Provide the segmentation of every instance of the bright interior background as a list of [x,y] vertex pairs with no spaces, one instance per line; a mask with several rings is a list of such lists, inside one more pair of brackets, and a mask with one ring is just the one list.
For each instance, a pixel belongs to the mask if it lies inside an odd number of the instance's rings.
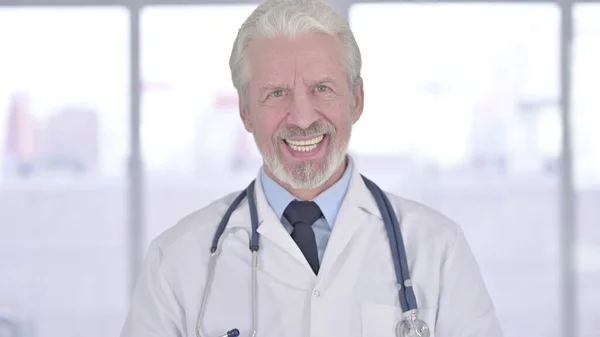
[[[362,120],[356,125],[350,147],[364,173],[391,192],[418,200],[447,214],[464,228],[483,271],[507,337],[567,337],[560,334],[560,158],[561,126],[559,101],[560,9],[552,4],[466,4],[424,4],[372,3],[351,5],[348,16],[363,54],[366,105]],[[110,337],[118,335],[128,306],[130,278],[127,158],[130,153],[130,38],[128,9],[116,7],[2,7],[0,1],[0,337]],[[238,27],[255,5],[148,6],[141,11],[140,33],[141,99],[141,152],[143,160],[143,246],[188,213],[229,192],[244,187],[256,173],[261,161],[252,139],[241,126],[227,62]],[[600,166],[600,61],[600,3],[575,5],[572,74],[573,97],[572,108],[573,159],[576,197],[576,250],[577,328],[581,337],[600,337]]]

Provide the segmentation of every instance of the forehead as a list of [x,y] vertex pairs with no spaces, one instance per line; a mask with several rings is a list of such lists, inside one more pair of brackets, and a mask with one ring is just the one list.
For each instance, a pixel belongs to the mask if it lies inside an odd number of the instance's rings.
[[340,41],[337,37],[323,34],[310,34],[292,39],[283,37],[253,39],[248,46],[248,52],[252,82],[261,84],[268,83],[277,83],[286,84],[298,77],[302,80],[316,80],[323,77],[328,77],[340,80],[346,79],[342,63],[342,46]]

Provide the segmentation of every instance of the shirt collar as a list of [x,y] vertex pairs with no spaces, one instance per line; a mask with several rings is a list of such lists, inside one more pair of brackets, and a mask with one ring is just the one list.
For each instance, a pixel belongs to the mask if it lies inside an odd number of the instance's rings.
[[[340,208],[346,194],[352,176],[353,164],[352,160],[348,157],[348,164],[342,177],[333,185],[321,193],[313,200],[320,208],[329,226],[333,228]],[[260,171],[261,181],[262,187],[267,201],[279,219],[282,219],[284,211],[291,201],[298,199],[266,174],[263,166]]]

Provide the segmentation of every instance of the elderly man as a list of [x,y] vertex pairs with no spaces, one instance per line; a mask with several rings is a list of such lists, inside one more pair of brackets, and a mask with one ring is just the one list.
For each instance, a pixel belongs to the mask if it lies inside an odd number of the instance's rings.
[[122,332],[122,337],[212,336],[258,336],[262,337],[387,336],[492,337],[502,336],[493,306],[474,258],[460,228],[444,216],[422,205],[382,191],[362,175],[347,152],[352,128],[362,115],[364,100],[360,52],[347,22],[323,2],[312,0],[270,0],[261,4],[243,24],[234,43],[230,63],[233,83],[239,94],[240,117],[248,132],[252,133],[264,160],[257,177],[246,190],[228,195],[186,217],[152,242],[133,296],[132,306]]

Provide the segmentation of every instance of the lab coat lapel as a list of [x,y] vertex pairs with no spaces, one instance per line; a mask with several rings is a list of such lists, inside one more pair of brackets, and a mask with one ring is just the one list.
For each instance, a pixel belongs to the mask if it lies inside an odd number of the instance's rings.
[[[364,183],[357,167],[355,165],[349,187],[341,206],[321,264],[319,275],[327,274],[362,225],[368,224],[368,216],[373,215],[381,218],[378,208],[370,192]],[[303,265],[307,273],[314,276],[311,268],[302,253],[268,203],[263,190],[259,174],[256,179],[255,186],[255,193],[259,222],[258,230],[261,250],[265,247],[265,240],[272,244]],[[245,227],[250,227],[249,208],[246,200],[233,214],[230,223],[235,224],[241,224]],[[268,254],[261,254],[263,259],[269,258]]]
[[341,206],[321,264],[319,275],[327,275],[329,271],[333,266],[349,244],[353,237],[361,227],[369,223],[369,216],[372,214],[380,217],[378,209],[373,197],[364,182],[357,168],[354,167],[349,187],[347,193]]
[[290,235],[285,229],[280,219],[278,219],[275,213],[269,204],[264,193],[260,179],[260,173],[256,180],[255,187],[255,192],[259,221],[258,233],[260,234],[261,246],[263,246],[264,240],[268,240],[304,266],[309,273],[314,275],[312,270],[306,259],[297,245],[293,240]]

